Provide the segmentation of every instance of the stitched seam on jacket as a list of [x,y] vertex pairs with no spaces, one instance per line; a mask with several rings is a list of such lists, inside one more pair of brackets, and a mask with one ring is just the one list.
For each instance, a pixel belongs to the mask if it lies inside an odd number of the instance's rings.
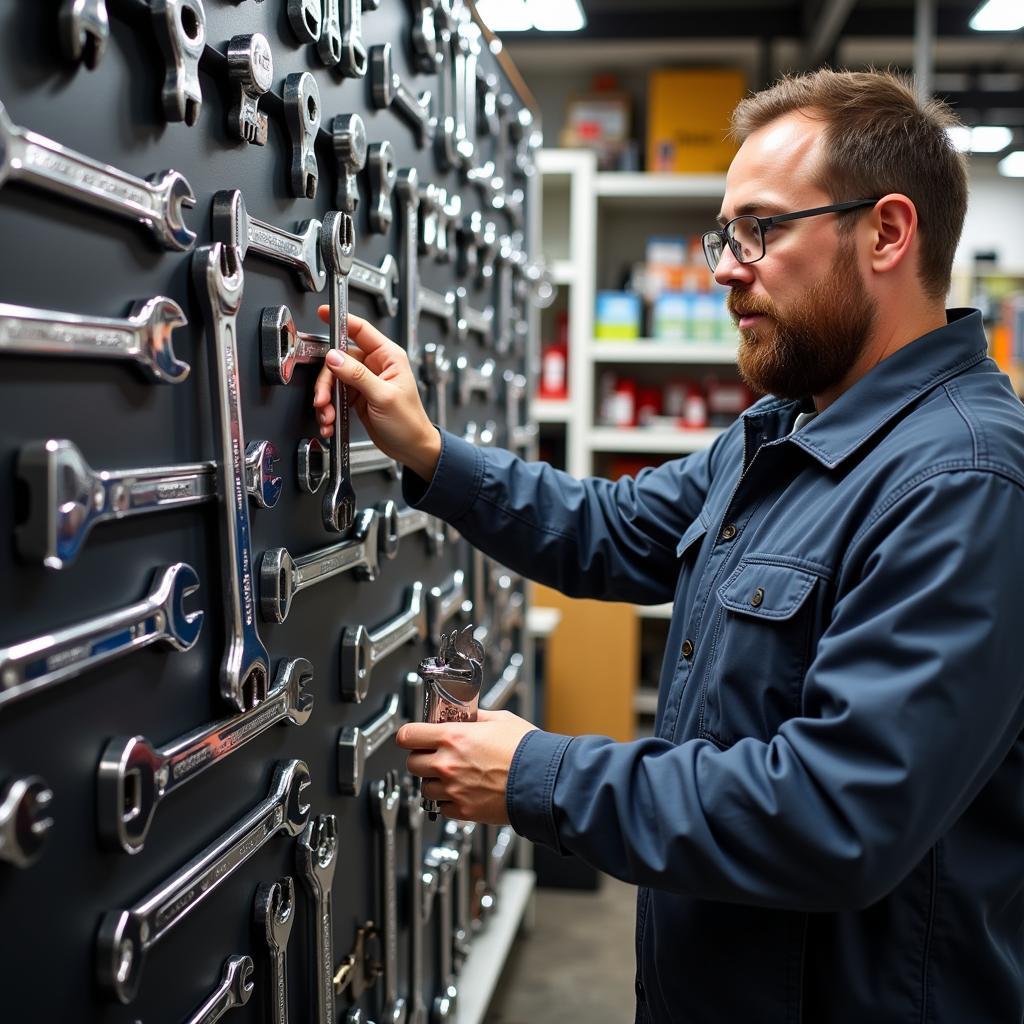
[[542,793],[542,805],[549,825],[551,837],[555,846],[561,849],[561,844],[558,838],[553,809],[553,792],[556,778],[566,751],[571,739],[566,737],[558,746],[549,763]]
[[751,563],[775,565],[782,567],[795,568],[810,572],[826,580],[831,581],[833,577],[833,571],[831,567],[818,562],[797,556],[756,551],[744,553],[742,563]]
[[551,527],[536,522],[524,515],[508,508],[484,494],[479,494],[476,499],[485,503],[505,515],[537,531],[568,540],[573,539],[573,535]]
[[940,841],[937,841],[931,852],[932,867],[928,916],[922,954],[921,1005],[920,1024],[927,1024],[929,999],[929,975],[931,955],[931,941],[933,932],[937,901]]
[[532,735],[532,731],[526,734],[515,750],[509,771],[509,779],[506,791],[506,810],[509,816],[509,821],[515,832],[522,834],[522,830],[516,825],[515,816],[513,812],[514,798],[514,791],[517,784],[520,765],[524,750]]
[[968,405],[964,402],[957,381],[950,381],[944,386],[951,403],[964,421],[971,435],[974,449],[974,457],[976,464],[980,465],[988,462],[988,450],[983,423],[970,410]]

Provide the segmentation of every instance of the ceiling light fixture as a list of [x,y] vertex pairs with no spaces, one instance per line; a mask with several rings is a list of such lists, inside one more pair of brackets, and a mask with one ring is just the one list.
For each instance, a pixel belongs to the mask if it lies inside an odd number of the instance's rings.
[[476,0],[476,9],[481,20],[495,33],[526,31],[530,30],[571,32],[583,29],[586,25],[586,18],[579,0]]
[[524,31],[532,29],[534,26],[524,0],[477,0],[476,7],[478,15],[491,31],[496,33]]
[[981,125],[970,128],[963,126],[954,126],[947,129],[947,133],[958,151],[978,153],[999,153],[1012,143],[1013,133],[1009,127],[994,125]]
[[1003,176],[1024,178],[1024,150],[1017,150],[1009,154],[1000,161],[997,165],[998,172]]
[[977,31],[1014,31],[1024,28],[1024,7],[1019,0],[986,0],[972,16],[969,22],[970,28]]

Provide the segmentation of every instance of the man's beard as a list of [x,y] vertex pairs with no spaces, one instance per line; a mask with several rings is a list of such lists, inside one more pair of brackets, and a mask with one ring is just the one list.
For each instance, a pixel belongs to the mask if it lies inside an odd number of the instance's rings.
[[786,399],[795,399],[823,393],[841,382],[851,369],[863,350],[875,320],[877,305],[868,294],[857,269],[853,244],[841,244],[829,272],[822,276],[791,309],[782,314],[769,299],[732,290],[728,298],[729,310],[738,322],[737,307],[745,313],[762,314],[764,318],[754,327],[740,330],[741,340],[738,352],[738,367],[743,380],[756,391]]

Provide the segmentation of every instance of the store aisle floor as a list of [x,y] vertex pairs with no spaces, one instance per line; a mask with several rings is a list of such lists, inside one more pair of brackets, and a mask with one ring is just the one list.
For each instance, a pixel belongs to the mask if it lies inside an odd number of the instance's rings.
[[634,1017],[634,925],[636,888],[606,877],[597,893],[542,888],[537,890],[535,928],[518,936],[485,1020],[486,1024],[564,1024],[577,1021],[592,1024],[628,1024]]

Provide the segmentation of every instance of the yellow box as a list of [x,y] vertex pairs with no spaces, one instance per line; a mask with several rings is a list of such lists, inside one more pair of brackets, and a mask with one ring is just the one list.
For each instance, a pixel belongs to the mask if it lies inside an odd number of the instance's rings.
[[647,170],[655,172],[690,173],[725,173],[738,147],[728,136],[730,114],[746,91],[745,75],[740,71],[726,69],[696,70],[657,70],[650,74],[648,88],[648,119]]

